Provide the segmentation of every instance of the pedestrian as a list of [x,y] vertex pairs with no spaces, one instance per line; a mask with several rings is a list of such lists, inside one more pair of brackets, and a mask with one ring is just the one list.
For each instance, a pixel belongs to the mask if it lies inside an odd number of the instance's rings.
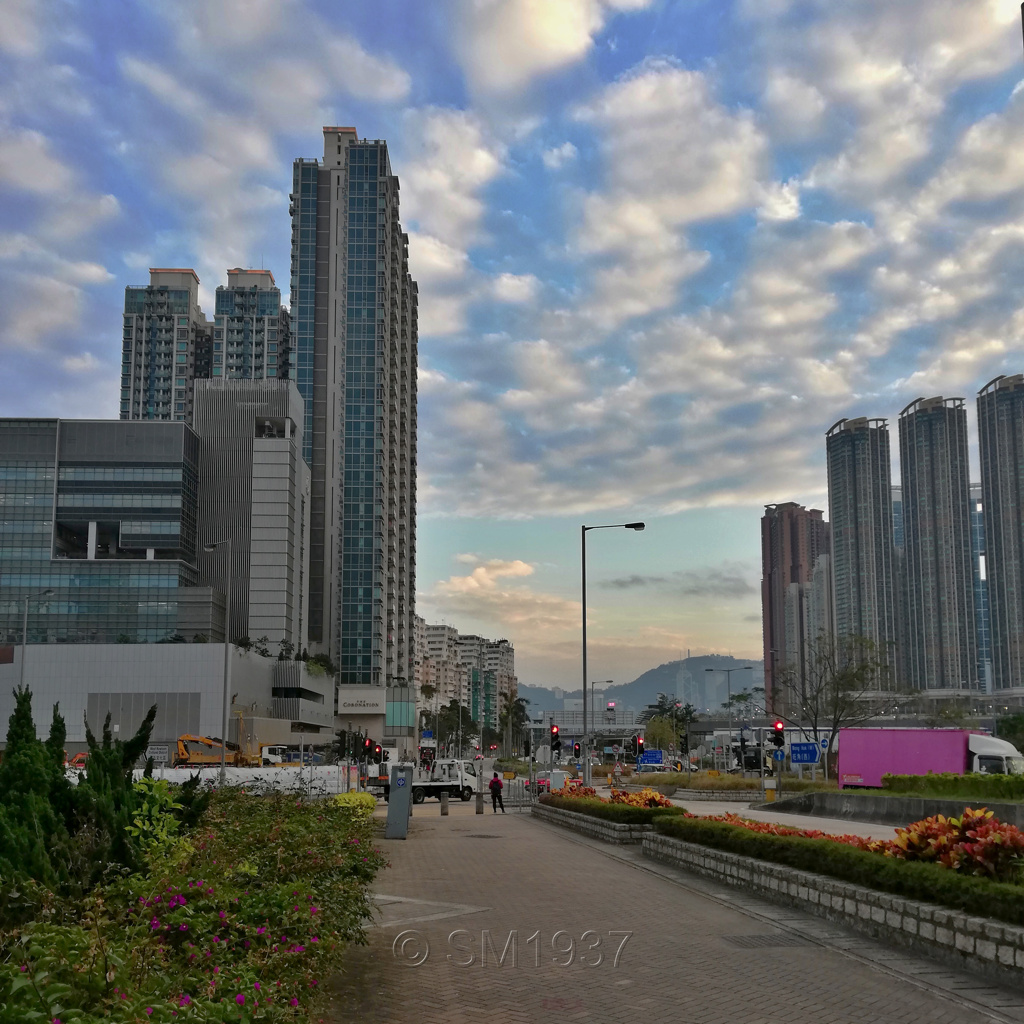
[[497,813],[499,805],[503,814],[505,812],[502,796],[503,782],[499,777],[497,772],[494,772],[492,780],[488,783],[492,799],[492,808],[494,813]]

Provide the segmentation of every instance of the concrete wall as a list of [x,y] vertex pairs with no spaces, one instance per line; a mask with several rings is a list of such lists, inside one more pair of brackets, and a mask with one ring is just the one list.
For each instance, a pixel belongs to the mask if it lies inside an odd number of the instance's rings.
[[880,793],[854,792],[845,791],[840,793],[818,792],[783,799],[773,806],[776,810],[818,816],[903,826],[937,814],[960,817],[967,806],[986,807],[1002,821],[1024,828],[1024,804],[987,801],[980,797],[966,800],[937,799],[917,797],[886,796]]
[[[222,727],[224,648],[222,644],[29,644],[25,669],[25,683],[33,692],[33,714],[40,736],[48,734],[53,704],[58,701],[66,723],[69,752],[85,745],[85,717],[92,701],[93,713],[103,716],[108,708],[121,737],[132,734],[153,702],[159,709],[152,739],[154,743],[171,743],[183,732],[196,731],[201,735],[220,736]],[[274,661],[231,648],[231,688],[236,710],[257,711],[271,708]],[[0,664],[0,739],[6,739],[7,723],[14,706],[13,691],[19,682],[23,648],[18,647],[12,664]],[[102,718],[89,724],[97,736],[103,724]]]

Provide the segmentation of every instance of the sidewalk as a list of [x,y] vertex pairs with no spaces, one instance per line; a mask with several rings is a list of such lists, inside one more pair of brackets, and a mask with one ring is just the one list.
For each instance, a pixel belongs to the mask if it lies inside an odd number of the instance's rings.
[[331,1006],[323,1019],[333,1024],[359,1019],[426,1024],[573,1022],[672,1024],[952,1024],[966,1019],[1024,1024],[1021,995],[853,936],[834,925],[642,860],[637,850],[613,848],[541,823],[524,813],[474,815],[472,805],[453,805],[447,818],[430,802],[416,807],[408,840],[382,843],[392,865],[377,878],[379,922],[371,931],[369,946],[348,951],[346,972],[330,982]]

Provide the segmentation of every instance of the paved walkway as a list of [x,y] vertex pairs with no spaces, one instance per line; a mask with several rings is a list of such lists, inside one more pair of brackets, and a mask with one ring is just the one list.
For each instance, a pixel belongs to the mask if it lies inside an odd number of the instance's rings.
[[383,843],[392,865],[377,878],[379,917],[368,946],[350,951],[345,972],[330,984],[332,1003],[324,1020],[336,1024],[357,1019],[424,1024],[581,1022],[661,1024],[942,1024],[967,1020],[1024,1023],[1022,995],[855,936],[834,925],[642,859],[634,848],[615,848],[536,821],[526,813],[474,815],[472,805],[453,804],[450,816],[442,819],[436,802],[416,807],[408,840]]

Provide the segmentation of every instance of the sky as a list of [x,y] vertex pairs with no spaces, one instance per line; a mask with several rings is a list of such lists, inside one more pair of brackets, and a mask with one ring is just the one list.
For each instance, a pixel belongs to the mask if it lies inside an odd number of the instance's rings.
[[975,393],[997,374],[1024,372],[1024,319],[1017,296],[1024,273],[1024,67],[1018,0],[377,0],[373,4],[308,0],[4,1],[0,35],[0,416],[117,417],[123,288],[147,283],[149,266],[195,267],[206,314],[229,266],[267,267],[288,293],[291,160],[322,156],[322,126],[355,125],[361,137],[387,139],[420,296],[418,612],[433,621],[513,642],[521,682],[574,688],[581,680],[580,526],[645,521],[646,531],[604,530],[588,534],[589,676],[624,682],[687,651],[761,657],[759,520],[764,504],[792,500],[827,510],[823,433],[842,416],[888,416],[895,457],[897,414],[916,397],[965,396],[973,433]]

